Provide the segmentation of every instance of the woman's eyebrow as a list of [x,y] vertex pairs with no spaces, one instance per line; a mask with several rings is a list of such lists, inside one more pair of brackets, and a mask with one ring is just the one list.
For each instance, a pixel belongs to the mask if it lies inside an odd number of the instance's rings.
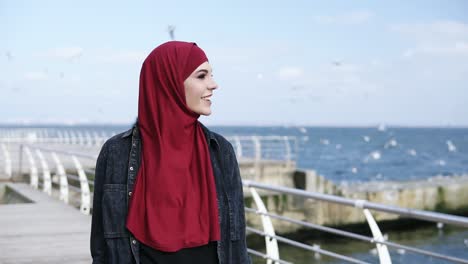
[[204,69],[201,69],[196,72],[197,73],[203,72],[208,73],[208,70]]

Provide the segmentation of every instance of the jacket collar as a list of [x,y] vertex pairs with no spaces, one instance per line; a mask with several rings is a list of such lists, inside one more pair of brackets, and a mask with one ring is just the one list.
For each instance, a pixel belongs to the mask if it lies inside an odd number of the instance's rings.
[[212,132],[200,122],[199,122],[205,134],[205,136],[207,139],[209,146],[211,146],[211,142],[215,142],[218,147],[219,147],[219,143],[213,132]]
[[[215,142],[219,147],[219,143],[215,136],[213,132],[212,132],[200,122],[199,122],[204,132],[205,136],[207,139],[209,145],[211,146],[211,142]],[[131,136],[133,134],[134,130],[137,130],[138,128],[138,118],[136,121],[130,129],[123,133],[121,137],[124,138]],[[138,131],[134,131],[136,132]]]

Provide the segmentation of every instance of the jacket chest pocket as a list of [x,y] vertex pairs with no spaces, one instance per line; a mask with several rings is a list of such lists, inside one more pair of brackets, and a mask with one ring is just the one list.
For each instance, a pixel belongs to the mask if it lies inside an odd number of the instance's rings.
[[127,196],[126,192],[127,186],[124,184],[104,184],[103,187],[102,208],[103,220],[103,225],[104,237],[107,238],[128,237],[129,236],[125,226],[126,222],[127,212]]

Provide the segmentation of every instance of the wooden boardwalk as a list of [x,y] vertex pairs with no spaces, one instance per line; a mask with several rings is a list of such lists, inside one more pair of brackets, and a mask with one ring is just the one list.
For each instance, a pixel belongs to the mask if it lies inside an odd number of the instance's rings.
[[4,204],[0,204],[0,264],[47,263],[70,263],[74,264],[83,263],[91,263],[89,244],[91,217],[83,214],[78,210],[23,183],[6,183],[6,185],[34,202],[32,203]]

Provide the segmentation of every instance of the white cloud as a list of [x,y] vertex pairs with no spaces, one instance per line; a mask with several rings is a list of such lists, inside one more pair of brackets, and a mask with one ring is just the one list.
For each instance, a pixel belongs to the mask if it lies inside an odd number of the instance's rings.
[[299,78],[303,76],[303,69],[298,67],[293,67],[285,66],[287,67],[282,67],[279,71],[279,79],[282,80],[293,80]]
[[37,54],[37,56],[42,57],[57,59],[70,60],[76,59],[82,56],[83,54],[83,48],[79,47],[65,47],[61,48],[58,48],[52,49],[42,53]]
[[374,15],[372,12],[364,10],[359,10],[361,11],[355,11],[348,13],[338,15],[316,16],[312,19],[316,22],[320,24],[333,24],[352,25],[361,24],[369,21]]
[[318,66],[314,69],[306,74],[306,79],[303,86],[311,88],[306,93],[325,98],[333,98],[354,96],[354,98],[361,98],[373,94],[378,94],[381,90],[380,85],[371,77],[375,71],[375,67],[370,64],[369,65],[359,64],[361,65],[344,62],[338,66],[330,64],[331,65],[322,65]]
[[455,40],[464,39],[468,38],[468,24],[463,23],[454,21],[434,21],[436,22],[424,23],[398,24],[392,25],[391,24],[390,29],[391,30],[419,40],[436,40],[440,41],[449,40]]
[[44,81],[49,79],[48,74],[44,72],[28,72],[24,75],[24,79],[30,81]]
[[468,55],[468,42],[459,41],[453,44],[438,45],[424,44],[414,48],[406,50],[402,55],[406,58],[410,58],[420,54],[437,55],[445,55],[464,56]]
[[398,33],[414,41],[412,47],[406,49],[402,54],[404,58],[413,58],[419,55],[455,56],[463,56],[468,55],[468,24],[455,21],[437,21],[433,22],[423,23],[401,24],[391,25],[390,30]]
[[108,55],[108,57],[102,59],[107,62],[118,63],[143,63],[144,59],[149,55],[145,52],[139,51],[118,51]]

